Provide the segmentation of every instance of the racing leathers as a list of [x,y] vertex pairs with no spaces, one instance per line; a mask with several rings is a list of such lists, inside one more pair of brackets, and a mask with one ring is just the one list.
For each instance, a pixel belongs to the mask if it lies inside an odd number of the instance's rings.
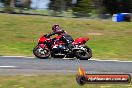
[[52,36],[53,35],[58,34],[58,36],[61,36],[60,41],[62,41],[66,43],[66,47],[67,45],[69,49],[72,49],[73,48],[72,41],[73,43],[73,38],[69,35],[63,30],[62,31],[54,32],[49,34],[48,37]]

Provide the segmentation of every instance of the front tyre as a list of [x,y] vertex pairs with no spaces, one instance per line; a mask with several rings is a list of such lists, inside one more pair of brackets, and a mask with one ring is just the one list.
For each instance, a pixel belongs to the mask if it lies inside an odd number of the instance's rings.
[[75,53],[76,57],[77,58],[81,60],[87,60],[91,58],[92,56],[92,51],[89,47],[85,46],[85,48],[84,46],[85,50],[81,50],[81,49],[76,51]]
[[50,55],[50,50],[47,48],[41,48],[40,46],[36,46],[33,50],[33,54],[38,58],[43,59],[47,59]]

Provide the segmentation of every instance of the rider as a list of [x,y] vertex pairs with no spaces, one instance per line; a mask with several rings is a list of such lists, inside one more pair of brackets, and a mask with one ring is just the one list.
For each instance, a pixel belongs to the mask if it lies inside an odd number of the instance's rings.
[[69,49],[73,48],[72,41],[73,43],[73,38],[69,35],[66,33],[67,32],[60,28],[60,26],[58,24],[56,24],[52,26],[52,31],[54,31],[47,36],[49,37],[53,35],[58,34],[58,36],[62,35],[63,36],[59,39],[65,42]]

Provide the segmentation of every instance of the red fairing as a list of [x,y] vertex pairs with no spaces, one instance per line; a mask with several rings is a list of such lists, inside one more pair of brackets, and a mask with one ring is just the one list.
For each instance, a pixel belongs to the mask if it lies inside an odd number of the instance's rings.
[[75,39],[73,43],[75,45],[80,44],[84,44],[90,39],[88,38],[79,38]]
[[46,38],[42,36],[39,40],[39,42],[43,43],[44,42],[48,40],[49,41],[51,40],[48,38]]

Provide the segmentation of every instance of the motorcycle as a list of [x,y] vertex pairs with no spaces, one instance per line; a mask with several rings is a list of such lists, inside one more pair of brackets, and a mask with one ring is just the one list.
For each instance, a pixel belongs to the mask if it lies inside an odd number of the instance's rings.
[[91,58],[92,56],[92,50],[87,46],[84,44],[90,39],[88,38],[78,38],[73,41],[72,44],[74,47],[70,49],[69,48],[66,44],[66,43],[60,40],[61,36],[62,37],[61,35],[54,38],[50,38],[50,37],[46,35],[42,35],[44,36],[41,36],[36,47],[33,49],[33,53],[37,58],[44,59],[49,58],[50,56],[54,58],[72,58],[76,57],[78,59],[83,60],[87,60]]

